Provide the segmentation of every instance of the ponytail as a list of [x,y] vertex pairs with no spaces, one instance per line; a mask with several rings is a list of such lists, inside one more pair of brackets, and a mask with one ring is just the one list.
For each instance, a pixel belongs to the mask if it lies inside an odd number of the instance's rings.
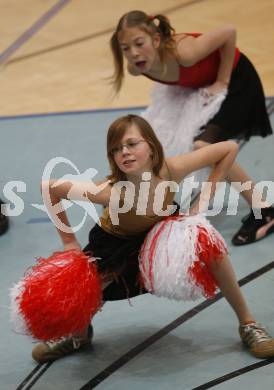
[[169,21],[167,17],[163,15],[159,14],[152,17],[151,16],[151,21],[158,20],[159,22],[157,28],[160,33],[162,38],[167,39],[172,39],[172,37],[175,33],[175,31],[173,27],[171,26]]
[[122,51],[118,40],[118,34],[116,31],[112,36],[110,42],[112,52],[114,61],[114,73],[112,77],[111,77],[114,88],[117,94],[120,91],[124,77],[124,63]]
[[[158,32],[159,32],[161,37],[161,41],[159,49],[159,53],[160,59],[163,62],[167,61],[166,60],[171,54],[171,57],[174,53],[175,47],[175,42],[173,38],[175,34],[175,30],[171,25],[167,17],[161,14],[159,14],[152,17],[151,18],[151,22],[156,25],[157,31]],[[158,22],[157,26],[154,22],[154,19],[155,20],[159,21]]]

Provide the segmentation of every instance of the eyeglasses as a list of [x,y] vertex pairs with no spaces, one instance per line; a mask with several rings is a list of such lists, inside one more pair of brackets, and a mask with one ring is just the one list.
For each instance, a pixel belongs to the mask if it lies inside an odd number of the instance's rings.
[[118,145],[111,150],[111,154],[112,156],[116,156],[122,153],[123,153],[124,146],[125,147],[126,147],[128,151],[133,151],[137,149],[140,144],[140,143],[147,142],[146,140],[133,140],[131,141],[126,142],[128,143],[120,144]]

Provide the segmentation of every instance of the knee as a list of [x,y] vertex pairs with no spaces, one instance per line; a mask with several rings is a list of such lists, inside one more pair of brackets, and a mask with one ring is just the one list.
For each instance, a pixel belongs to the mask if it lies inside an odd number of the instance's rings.
[[208,145],[208,143],[203,141],[198,140],[194,142],[193,145],[194,150],[197,150]]

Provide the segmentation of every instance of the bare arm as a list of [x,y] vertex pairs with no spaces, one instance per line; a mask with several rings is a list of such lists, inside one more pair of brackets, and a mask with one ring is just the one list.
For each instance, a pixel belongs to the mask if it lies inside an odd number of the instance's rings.
[[213,195],[216,189],[216,183],[224,180],[238,153],[238,145],[233,141],[226,141],[210,145],[193,152],[167,159],[167,162],[172,176],[178,183],[182,181],[184,177],[197,170],[209,166],[213,166],[212,170],[208,178],[208,185],[201,194],[191,211],[194,213],[198,212],[198,204],[203,207]]
[[180,64],[184,66],[190,66],[198,62],[219,48],[221,59],[216,81],[226,86],[227,86],[230,80],[235,55],[236,31],[234,27],[230,25],[228,25],[206,33],[196,38],[190,36],[182,40],[177,42],[177,58]]
[[107,181],[95,182],[97,183],[89,182],[84,182],[57,180],[43,181],[41,185],[42,196],[48,212],[57,229],[65,249],[72,249],[81,248],[70,225],[62,204],[62,200],[64,199],[85,201],[105,205],[109,203],[111,188]]

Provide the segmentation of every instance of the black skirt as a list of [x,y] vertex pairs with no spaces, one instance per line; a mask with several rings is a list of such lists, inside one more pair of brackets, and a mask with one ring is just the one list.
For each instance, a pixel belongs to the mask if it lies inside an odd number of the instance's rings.
[[[116,276],[113,281],[103,290],[103,301],[110,301],[126,299],[142,294],[147,293],[141,282],[139,267],[139,253],[149,229],[143,233],[132,236],[122,237],[118,237],[103,230],[97,223],[91,230],[89,234],[89,243],[83,250],[87,255],[100,258],[97,261],[97,269],[100,274],[112,273]],[[173,204],[177,206],[172,215],[178,214],[180,207],[174,200]]]
[[208,124],[204,126],[201,134],[194,139],[197,140],[202,140],[206,142],[213,143],[236,138],[248,140],[251,136],[260,136],[264,137],[272,134],[272,130],[265,104],[265,97],[261,81],[254,67],[245,55],[241,53],[236,69],[232,73],[232,75],[228,90],[228,94],[217,114],[210,120]]
[[108,301],[119,300],[133,297],[147,292],[141,285],[140,280],[139,265],[138,258],[140,249],[145,239],[146,233],[141,234],[125,238],[121,238],[108,233],[99,226],[95,225],[89,234],[89,244],[84,248],[84,252],[94,257],[98,257],[97,264],[98,273],[112,273],[116,275],[114,281],[105,288],[103,292],[103,301]]

